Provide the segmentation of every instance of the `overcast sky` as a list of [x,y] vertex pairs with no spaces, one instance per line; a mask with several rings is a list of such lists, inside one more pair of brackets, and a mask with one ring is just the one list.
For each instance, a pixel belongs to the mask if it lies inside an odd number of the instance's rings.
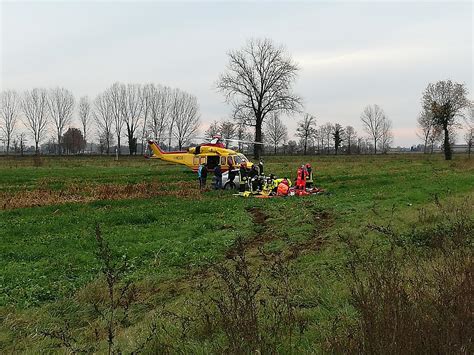
[[[34,2],[1,2],[1,88],[21,90],[37,87],[65,86],[78,97],[84,95],[94,96],[116,81],[145,83],[152,82],[180,88],[198,96],[203,126],[214,120],[229,117],[231,110],[215,87],[215,82],[227,63],[226,52],[243,46],[247,39],[265,37],[285,46],[301,68],[294,90],[304,99],[305,111],[316,116],[319,124],[328,122],[352,125],[361,133],[360,114],[365,105],[378,103],[393,122],[396,145],[408,146],[418,142],[415,132],[422,92],[428,83],[447,78],[466,84],[472,100],[473,86],[473,2],[318,2],[314,1],[298,2],[209,2],[38,1]],[[300,116],[284,118],[292,134]]]

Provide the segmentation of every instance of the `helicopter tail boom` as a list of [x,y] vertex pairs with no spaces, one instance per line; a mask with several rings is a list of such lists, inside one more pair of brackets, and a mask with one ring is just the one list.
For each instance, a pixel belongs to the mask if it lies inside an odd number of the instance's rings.
[[161,155],[165,153],[161,150],[161,149],[156,142],[152,141],[149,141],[148,143],[154,155],[158,157],[163,156]]

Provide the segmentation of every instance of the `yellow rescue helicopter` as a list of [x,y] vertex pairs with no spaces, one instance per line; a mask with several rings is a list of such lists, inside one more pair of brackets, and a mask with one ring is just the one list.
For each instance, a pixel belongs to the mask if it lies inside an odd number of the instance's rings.
[[[242,153],[239,153],[231,149],[226,148],[222,142],[224,140],[219,136],[213,136],[209,143],[204,143],[195,147],[191,147],[183,151],[176,151],[166,152],[162,150],[156,142],[152,140],[148,141],[149,147],[153,154],[148,158],[155,159],[159,159],[172,163],[184,165],[196,172],[200,164],[205,164],[208,170],[212,170],[219,164],[223,172],[228,171],[231,165],[237,170],[241,163],[246,163],[249,168],[253,165]],[[251,142],[229,139],[226,141],[235,141],[243,143],[262,144],[258,142]]]

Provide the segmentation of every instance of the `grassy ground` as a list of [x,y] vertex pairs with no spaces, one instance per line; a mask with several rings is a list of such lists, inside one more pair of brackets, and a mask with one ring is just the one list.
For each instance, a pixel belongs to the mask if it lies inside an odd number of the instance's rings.
[[[0,158],[0,261],[0,301],[1,311],[0,348],[7,352],[51,350],[62,344],[58,337],[42,336],[39,330],[58,325],[66,319],[76,338],[91,331],[80,316],[75,317],[69,300],[82,309],[86,308],[83,294],[96,289],[101,266],[95,255],[94,227],[99,224],[104,237],[118,256],[127,256],[130,265],[127,276],[137,287],[137,300],[129,322],[117,330],[117,340],[124,349],[142,335],[147,320],[162,307],[176,311],[183,308],[183,300],[196,296],[196,283],[208,282],[202,268],[224,262],[232,256],[237,238],[246,241],[246,252],[252,260],[257,260],[258,251],[286,254],[305,301],[317,300],[318,306],[306,311],[306,324],[293,350],[308,351],[324,348],[324,340],[333,330],[330,323],[335,314],[356,317],[347,300],[349,296],[345,280],[334,276],[347,260],[346,251],[342,248],[341,236],[358,236],[364,243],[378,237],[367,226],[377,224],[400,230],[408,230],[418,223],[420,212],[438,201],[472,199],[474,188],[474,161],[458,155],[452,162],[443,161],[441,156],[404,155],[400,156],[268,157],[266,171],[293,178],[298,164],[308,161],[315,167],[315,183],[326,190],[327,194],[302,198],[274,199],[243,199],[226,192],[198,192],[194,174],[182,167],[136,158],[124,158],[117,162],[110,158],[43,158],[40,162],[29,158]],[[205,338],[196,336],[187,351],[204,352],[214,349]],[[106,350],[106,335],[98,334],[99,351]],[[95,316],[88,314],[89,325]]]

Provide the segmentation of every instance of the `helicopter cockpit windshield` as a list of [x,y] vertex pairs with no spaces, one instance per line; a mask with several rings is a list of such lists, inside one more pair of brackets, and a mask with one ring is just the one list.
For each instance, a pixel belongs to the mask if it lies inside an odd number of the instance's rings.
[[236,165],[238,165],[244,162],[248,162],[247,158],[242,154],[238,154],[234,156],[234,158]]

